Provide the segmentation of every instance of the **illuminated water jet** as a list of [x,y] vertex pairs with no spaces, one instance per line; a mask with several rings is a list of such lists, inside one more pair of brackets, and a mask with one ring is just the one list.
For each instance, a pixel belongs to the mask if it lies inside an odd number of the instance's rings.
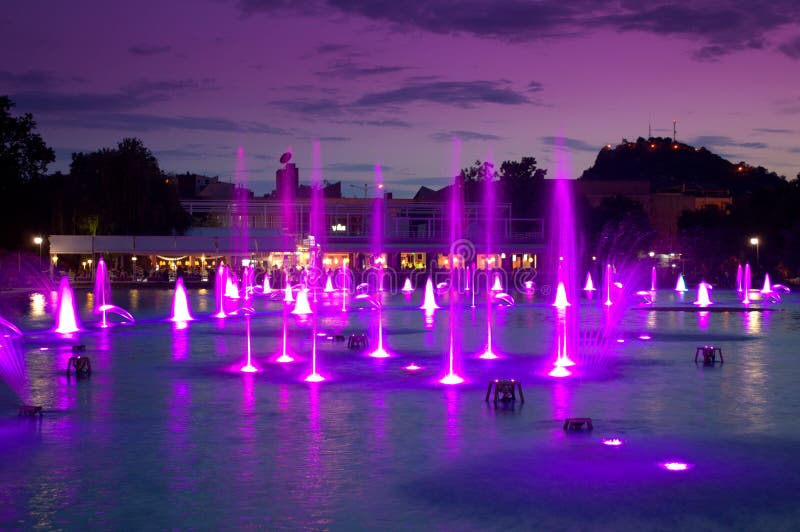
[[586,278],[584,286],[584,291],[590,292],[596,290],[593,283],[592,277],[590,272],[587,272]]
[[215,317],[220,318],[225,318],[226,314],[224,307],[225,289],[227,285],[227,268],[221,261],[216,271],[215,282]]
[[298,291],[296,302],[294,308],[291,312],[291,314],[298,315],[307,315],[312,313],[307,294],[307,290],[303,288]]
[[713,304],[710,298],[709,292],[710,286],[709,284],[703,281],[698,285],[697,294],[697,298],[693,303],[701,307],[705,307]]
[[679,274],[676,284],[675,291],[680,292],[684,292],[688,291],[684,279],[683,274]]
[[423,304],[420,308],[421,309],[428,311],[439,309],[440,307],[436,304],[432,280],[430,275],[426,281]]
[[765,273],[764,282],[763,286],[760,293],[764,295],[772,294],[773,290],[770,281],[769,273]]
[[406,277],[402,288],[401,291],[406,294],[410,294],[414,292],[414,289],[411,282],[409,277]]
[[78,324],[76,310],[74,300],[74,293],[71,287],[67,276],[63,276],[60,282],[58,294],[57,313],[56,327],[55,332],[62,334],[69,334],[80,331]]
[[169,321],[176,322],[183,322],[192,321],[193,319],[190,313],[189,308],[186,289],[185,288],[183,278],[179,277],[176,281],[172,305],[172,314]]
[[252,365],[251,358],[251,345],[250,322],[250,316],[246,314],[246,353],[247,357],[246,364],[239,370],[242,372],[249,373],[253,373],[258,371],[258,369]]
[[554,306],[560,309],[564,309],[571,305],[567,299],[565,287],[563,282],[560,280],[557,286],[556,297],[553,306]]

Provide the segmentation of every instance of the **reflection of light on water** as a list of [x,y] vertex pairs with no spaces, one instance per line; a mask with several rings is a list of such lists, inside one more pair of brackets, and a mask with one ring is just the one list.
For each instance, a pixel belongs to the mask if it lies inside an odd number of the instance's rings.
[[675,472],[684,471],[691,469],[694,465],[682,462],[666,462],[658,465],[662,468],[666,470]]
[[762,327],[761,320],[762,312],[743,312],[744,328],[745,332],[749,334],[758,334],[762,332]]
[[602,443],[607,446],[616,447],[623,445],[624,442],[618,438],[609,438],[602,440]]
[[30,295],[31,309],[31,317],[40,317],[45,315],[45,299],[44,294],[36,292]]
[[702,311],[698,313],[698,328],[702,330],[708,329],[709,326],[710,314],[708,311]]

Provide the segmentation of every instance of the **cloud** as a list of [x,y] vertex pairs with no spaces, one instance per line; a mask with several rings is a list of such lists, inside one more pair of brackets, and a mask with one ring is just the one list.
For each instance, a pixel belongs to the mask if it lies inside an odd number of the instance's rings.
[[733,147],[753,149],[764,149],[768,147],[764,142],[739,142],[727,136],[717,136],[712,135],[708,136],[701,136],[695,137],[690,144],[697,146],[726,147]]
[[375,120],[361,120],[341,121],[335,122],[341,124],[347,124],[360,126],[381,127],[408,128],[413,127],[410,123],[405,121],[394,119],[377,119]]
[[238,132],[273,135],[289,135],[287,131],[263,123],[250,121],[238,122],[226,118],[179,116],[175,117],[136,113],[87,113],[74,118],[66,117],[58,117],[47,122],[77,128],[140,132],[170,129],[215,131],[220,132]]
[[753,131],[762,133],[777,134],[793,134],[797,132],[791,129],[771,128],[754,128]]
[[354,103],[358,106],[380,106],[405,104],[417,101],[423,101],[465,108],[472,108],[479,104],[489,103],[503,105],[518,105],[532,103],[526,96],[504,86],[500,83],[488,81],[454,82],[441,81],[426,83],[412,84],[393,90],[365,94]]
[[325,116],[328,115],[337,115],[343,113],[343,105],[334,100],[326,98],[315,100],[304,98],[295,100],[275,100],[269,103],[272,105],[280,107],[287,111],[295,113]]
[[124,112],[142,108],[155,103],[167,101],[196,92],[214,89],[213,79],[195,80],[191,78],[181,80],[141,80],[131,83],[112,93],[73,93],[38,90],[23,91],[13,94],[13,99],[22,107],[41,112],[61,112],[70,114],[88,112]]
[[58,84],[61,80],[54,72],[42,70],[31,70],[19,73],[14,73],[7,71],[0,70],[0,84],[8,89],[35,90],[41,90],[50,88]]
[[571,150],[587,152],[595,152],[599,151],[599,147],[585,142],[581,140],[568,137],[545,136],[540,138],[540,141],[546,145],[556,148],[565,147]]
[[376,76],[401,72],[408,69],[407,67],[395,66],[361,66],[355,63],[348,61],[343,61],[335,64],[327,70],[315,72],[315,75],[322,77],[351,79],[356,78],[372,77]]
[[164,45],[146,44],[145,43],[133,45],[128,48],[128,52],[134,55],[143,56],[149,56],[167,53],[172,50],[170,45]]
[[544,89],[543,84],[537,81],[531,81],[528,86],[529,87],[525,90],[528,92],[540,92]]
[[[374,174],[377,165],[369,163],[332,163],[324,166],[324,171],[348,173],[365,173]],[[380,165],[381,172],[391,171],[393,167]]]
[[[696,0],[690,3],[666,0],[598,2],[593,0],[575,0],[568,2],[561,0],[505,0],[500,9],[495,3],[470,0],[432,0],[425,2],[376,2],[372,0],[239,0],[239,9],[246,15],[284,11],[304,13],[339,12],[406,29],[416,29],[439,34],[464,34],[513,42],[558,38],[605,29],[620,32],[643,32],[652,34],[682,37],[699,45],[692,55],[698,60],[713,60],[736,51],[763,48],[776,31],[800,22],[800,5],[794,0],[775,0],[756,5],[746,0]],[[800,51],[793,43],[785,43],[780,50],[789,55]]]
[[793,59],[800,59],[800,36],[799,36],[787,42],[786,42],[779,46],[779,50],[785,54]]
[[468,142],[469,141],[494,141],[503,140],[503,137],[492,134],[460,130],[455,130],[448,132],[440,132],[429,135],[431,136],[429,137],[438,142],[450,142],[454,137],[462,141]]
[[351,137],[337,136],[316,136],[312,137],[308,137],[303,140],[313,140],[323,142],[345,142],[353,140]]

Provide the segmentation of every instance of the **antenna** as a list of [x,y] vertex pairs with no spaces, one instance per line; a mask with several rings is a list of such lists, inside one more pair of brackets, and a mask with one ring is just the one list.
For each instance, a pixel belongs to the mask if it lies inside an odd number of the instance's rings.
[[677,120],[673,119],[673,143],[677,142],[676,141],[676,121]]
[[651,118],[649,114],[648,119],[648,140],[652,138],[652,131]]

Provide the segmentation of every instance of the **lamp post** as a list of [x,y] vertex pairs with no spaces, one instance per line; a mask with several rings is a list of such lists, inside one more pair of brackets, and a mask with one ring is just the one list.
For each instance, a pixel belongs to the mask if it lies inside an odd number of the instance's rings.
[[38,245],[39,251],[39,270],[41,273],[42,267],[41,269],[42,263],[42,248],[43,238],[40,236],[35,236],[33,240],[34,244]]
[[749,242],[756,247],[756,264],[760,266],[759,253],[759,246],[760,242],[758,237],[751,237]]
[[136,280],[136,270],[137,256],[133,255],[131,258],[132,264],[132,281],[135,282]]
[[[368,183],[364,183],[363,187],[365,200],[368,196],[368,191],[369,187],[375,187],[381,191],[384,187],[383,183],[375,184]],[[361,188],[361,185],[350,184],[349,186],[355,188]]]

